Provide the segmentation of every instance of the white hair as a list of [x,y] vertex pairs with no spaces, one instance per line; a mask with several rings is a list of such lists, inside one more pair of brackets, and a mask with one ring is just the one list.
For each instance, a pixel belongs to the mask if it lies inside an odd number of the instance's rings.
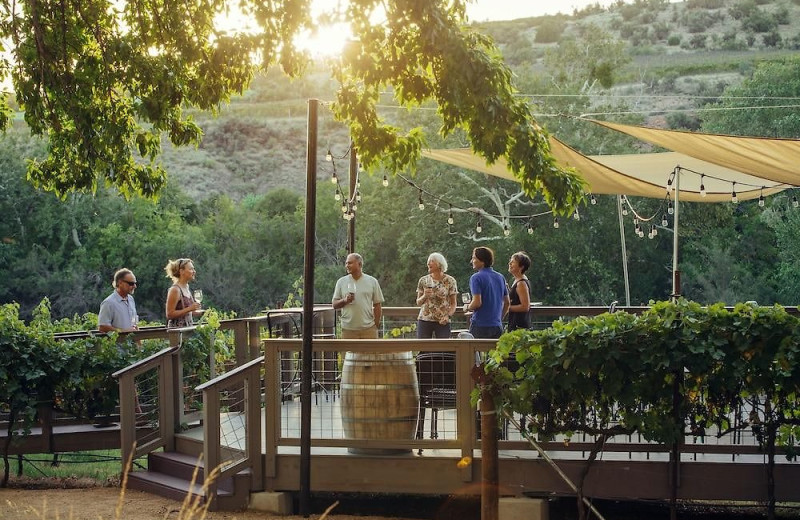
[[428,258],[427,262],[433,261],[437,263],[442,271],[443,272],[447,272],[448,268],[448,264],[444,256],[441,253],[435,252],[430,254]]

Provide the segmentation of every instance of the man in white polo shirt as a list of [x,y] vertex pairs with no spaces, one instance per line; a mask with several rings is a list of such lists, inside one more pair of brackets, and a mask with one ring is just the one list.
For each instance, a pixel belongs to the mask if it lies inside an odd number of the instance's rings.
[[103,332],[127,332],[138,330],[138,317],[133,296],[138,283],[134,274],[130,269],[124,268],[119,270],[114,274],[113,285],[115,289],[101,304],[98,316],[98,331]]

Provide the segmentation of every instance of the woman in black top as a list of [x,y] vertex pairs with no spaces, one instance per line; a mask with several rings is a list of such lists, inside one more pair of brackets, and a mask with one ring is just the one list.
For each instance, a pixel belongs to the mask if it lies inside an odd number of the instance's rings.
[[509,332],[520,328],[527,329],[531,327],[530,308],[530,282],[525,274],[531,264],[530,256],[523,252],[517,252],[512,255],[508,265],[508,272],[513,275],[514,281],[510,289],[510,304],[508,316],[508,325],[507,329]]

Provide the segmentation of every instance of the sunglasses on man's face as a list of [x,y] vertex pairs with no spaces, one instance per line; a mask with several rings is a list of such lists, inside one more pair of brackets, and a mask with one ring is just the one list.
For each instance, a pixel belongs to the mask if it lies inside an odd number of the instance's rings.
[[135,281],[121,280],[131,286],[138,286],[138,282]]

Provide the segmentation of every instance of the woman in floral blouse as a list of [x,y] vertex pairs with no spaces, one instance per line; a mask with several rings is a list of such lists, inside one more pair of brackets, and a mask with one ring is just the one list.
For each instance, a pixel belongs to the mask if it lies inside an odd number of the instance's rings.
[[420,278],[418,283],[416,304],[420,306],[417,326],[417,338],[424,339],[433,338],[449,338],[451,333],[450,318],[454,314],[457,305],[456,296],[458,292],[456,280],[451,276],[446,274],[448,263],[441,253],[431,253],[427,259],[428,274]]

